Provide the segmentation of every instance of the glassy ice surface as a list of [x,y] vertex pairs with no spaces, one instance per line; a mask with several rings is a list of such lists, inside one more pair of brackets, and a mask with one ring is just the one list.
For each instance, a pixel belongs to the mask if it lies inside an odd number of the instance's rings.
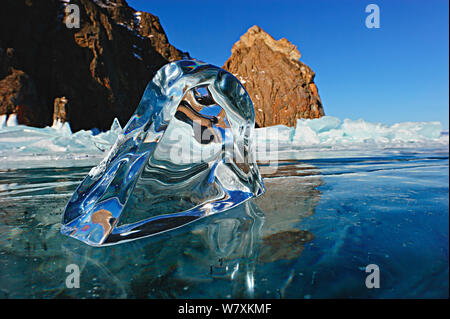
[[61,232],[93,246],[109,245],[146,237],[177,228],[203,217],[228,210],[255,196],[261,195],[265,190],[254,158],[253,137],[255,117],[252,103],[242,84],[232,75],[224,70],[211,65],[186,60],[170,63],[161,68],[147,86],[139,106],[108,154],[97,167],[93,168],[77,189],[65,208]]
[[[311,151],[300,151],[280,161],[277,172],[273,172],[268,165],[261,164],[260,169],[265,181],[266,194],[225,212],[209,216],[170,232],[118,245],[101,248],[91,247],[60,233],[60,218],[64,205],[91,167],[12,169],[0,171],[0,297],[8,298],[31,297],[66,298],[74,297],[103,298],[121,297],[142,298],[223,298],[241,297],[298,298],[339,297],[404,298],[448,297],[449,169],[448,152],[444,149],[386,150],[380,155],[361,156],[356,150],[345,153],[333,151],[323,152],[321,158],[311,158]],[[80,289],[70,289],[65,286],[66,266],[76,263],[81,269]],[[365,285],[367,264],[378,264],[381,276],[379,289],[367,289]]]

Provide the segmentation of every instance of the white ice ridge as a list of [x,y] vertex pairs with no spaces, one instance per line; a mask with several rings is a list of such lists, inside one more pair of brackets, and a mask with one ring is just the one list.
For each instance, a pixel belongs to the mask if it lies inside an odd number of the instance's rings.
[[5,114],[1,115],[0,116],[0,128],[2,128],[6,126],[7,118],[8,116]]
[[[440,122],[406,122],[389,125],[368,122],[363,120],[352,120],[346,119],[342,121],[335,117],[325,116],[319,119],[307,120],[298,120],[296,129],[280,125],[256,129],[256,146],[258,153],[263,149],[274,151],[278,147],[282,152],[290,149],[297,150],[340,150],[355,149],[362,150],[420,148],[448,147],[449,141],[448,130],[443,131]],[[64,165],[64,161],[74,161],[92,159],[95,165],[105,156],[122,130],[119,121],[115,119],[109,131],[95,134],[95,130],[72,132],[68,123],[55,122],[52,127],[36,128],[22,125],[10,126],[14,120],[6,119],[3,115],[0,119],[0,168],[21,166],[33,167],[33,162],[44,161],[53,165]]]
[[405,122],[388,125],[377,123],[367,122],[362,119],[356,120],[345,119],[342,121],[335,117],[329,116],[325,116],[318,119],[299,119],[296,124],[296,128],[290,128],[282,125],[277,126],[262,128],[256,130],[256,137],[259,144],[278,142],[279,144],[307,148],[320,147],[324,146],[341,148],[359,146],[384,147],[409,147],[423,147],[428,145],[441,144],[448,144],[448,135],[442,130],[442,126],[440,122]]
[[[9,118],[6,126],[0,126],[0,168],[11,167],[33,167],[32,163],[29,165],[24,162],[34,163],[38,161],[50,163],[56,166],[61,165],[65,165],[62,161],[74,161],[82,159],[93,159],[94,163],[100,158],[111,148],[122,129],[117,119],[114,120],[110,130],[106,132],[95,134],[95,130],[82,130],[75,133],[72,133],[69,123],[62,123],[56,120],[52,127],[38,128],[23,125],[9,126]],[[4,119],[0,118],[0,122],[5,121]],[[52,163],[48,161],[58,161]]]
[[9,116],[5,114],[4,115],[0,115],[0,129],[6,127],[10,126],[8,127],[16,126],[18,125],[17,116],[16,114],[10,114]]

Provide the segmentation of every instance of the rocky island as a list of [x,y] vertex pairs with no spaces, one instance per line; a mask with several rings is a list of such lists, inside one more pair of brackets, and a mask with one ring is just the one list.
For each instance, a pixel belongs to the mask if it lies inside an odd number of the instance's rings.
[[[129,6],[125,0],[6,0],[1,3],[0,18],[0,121],[0,126],[19,124],[41,127],[68,121],[73,131],[96,128],[103,130],[109,129],[114,118],[118,118],[122,125],[126,123],[137,106],[147,84],[159,68],[170,62],[190,57],[188,53],[180,51],[171,44],[158,18],[150,13],[137,11]],[[247,89],[254,103],[257,127],[261,127],[279,124],[294,126],[297,118],[316,118],[324,115],[322,104],[314,81],[314,72],[300,60],[300,54],[296,47],[285,39],[276,40],[257,26],[252,26],[233,47],[231,56],[222,67],[235,75]],[[80,9],[80,28],[66,28],[65,21],[68,14],[66,8],[69,3],[78,5]]]
[[258,26],[253,26],[233,45],[231,57],[225,63],[224,68],[234,74],[246,88],[249,93],[254,105],[256,118],[256,125],[262,127],[282,124],[288,126],[295,126],[297,118],[318,118],[324,115],[322,104],[314,81],[315,73],[306,65],[299,61],[301,55],[296,46],[290,43],[287,39],[283,38],[277,41]]

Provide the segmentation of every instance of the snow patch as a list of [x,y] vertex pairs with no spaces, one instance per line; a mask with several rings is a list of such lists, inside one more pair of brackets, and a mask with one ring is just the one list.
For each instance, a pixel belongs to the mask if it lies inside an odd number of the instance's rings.
[[103,8],[116,7],[117,5],[117,4],[108,0],[93,0],[95,4],[96,3],[99,6]]
[[141,20],[141,13],[142,12],[138,11],[134,13],[135,20],[136,20],[138,25],[140,24]]

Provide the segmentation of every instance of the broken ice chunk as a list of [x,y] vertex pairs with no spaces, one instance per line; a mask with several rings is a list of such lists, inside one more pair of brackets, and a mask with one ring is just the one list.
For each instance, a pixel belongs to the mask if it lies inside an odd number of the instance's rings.
[[67,205],[63,217],[62,233],[94,246],[109,245],[149,236],[179,227],[203,217],[230,209],[255,196],[261,195],[264,191],[264,185],[254,158],[253,141],[255,117],[251,100],[241,83],[232,75],[223,69],[207,64],[186,60],[168,64],[159,70],[147,87],[138,108],[125,127],[111,150],[102,162],[94,168],[77,189]]

